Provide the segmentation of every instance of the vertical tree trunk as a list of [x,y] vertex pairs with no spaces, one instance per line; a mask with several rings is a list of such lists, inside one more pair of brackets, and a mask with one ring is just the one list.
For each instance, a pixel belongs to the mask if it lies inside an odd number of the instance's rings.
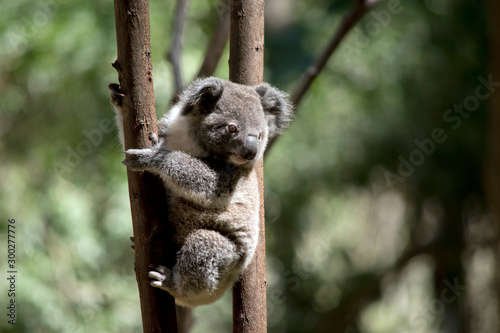
[[[230,4],[230,44],[229,79],[234,82],[249,85],[255,85],[263,82],[264,21],[264,0],[232,0]],[[259,181],[261,207],[260,209],[259,242],[254,258],[233,288],[233,332],[254,333],[262,333],[267,331],[266,296],[265,261],[265,234],[263,194],[263,165],[262,161],[256,165]]]
[[[153,88],[149,22],[149,8],[147,0],[114,0],[118,58],[113,65],[118,72],[121,89],[125,95],[123,103],[123,113],[125,148],[145,148],[151,145],[148,138],[150,133],[157,133]],[[171,243],[164,241],[171,239],[163,226],[168,225],[165,207],[166,193],[160,179],[148,173],[128,172],[129,191],[135,243],[135,270],[138,283],[144,332],[177,332],[176,318],[174,300],[168,293],[150,286],[148,277],[149,265],[153,263],[161,263],[168,266],[173,263],[172,258],[164,258],[162,253],[173,253],[159,244]]]

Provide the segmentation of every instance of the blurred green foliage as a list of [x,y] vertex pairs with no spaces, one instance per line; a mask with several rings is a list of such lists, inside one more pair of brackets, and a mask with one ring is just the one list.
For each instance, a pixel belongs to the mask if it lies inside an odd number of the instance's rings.
[[[414,321],[415,314],[426,313],[427,305],[433,298],[433,259],[416,257],[391,279],[392,265],[415,238],[415,221],[422,220],[422,207],[436,207],[431,215],[439,223],[439,208],[455,202],[460,212],[482,209],[481,168],[485,144],[486,101],[481,101],[456,129],[443,118],[447,110],[473,96],[482,76],[486,80],[486,21],[483,1],[396,1],[400,9],[396,14],[388,12],[391,1],[382,3],[351,32],[307,94],[290,129],[273,148],[266,161],[266,190],[269,332],[319,332],[335,315],[350,298],[352,290],[359,290],[376,276],[387,274],[377,291],[353,312],[364,310],[349,326],[352,332],[438,332],[441,316],[432,313],[425,321]],[[3,310],[8,303],[6,278],[7,218],[16,219],[17,318],[15,326],[9,325],[3,313],[0,329],[15,332],[140,332],[141,328],[140,311],[128,238],[132,233],[125,168],[119,163],[123,156],[112,123],[114,116],[109,103],[107,84],[118,80],[111,64],[117,56],[112,2],[52,0],[39,1],[0,1],[0,184],[0,247],[1,265],[0,304]],[[291,92],[303,72],[327,42],[352,1],[270,0],[267,5],[266,59],[265,80]],[[154,78],[158,115],[167,109],[172,89],[171,70],[164,57],[170,40],[174,2],[150,2]],[[220,2],[191,1],[184,39],[183,70],[186,79],[196,75],[214,24],[221,11]],[[195,310],[194,333],[231,331],[231,297],[227,294],[222,301]],[[393,181],[402,161],[419,148],[415,141],[430,139],[435,128],[441,128],[447,137],[406,177]],[[215,75],[227,79],[227,49]],[[423,239],[432,238],[432,227],[424,225]],[[486,254],[480,264],[489,265]]]

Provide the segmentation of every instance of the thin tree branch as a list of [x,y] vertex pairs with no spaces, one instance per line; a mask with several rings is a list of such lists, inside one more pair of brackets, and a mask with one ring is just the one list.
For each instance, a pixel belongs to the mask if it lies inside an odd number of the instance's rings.
[[177,2],[174,19],[174,25],[172,43],[170,48],[166,55],[172,66],[174,77],[174,82],[175,90],[173,96],[178,96],[182,90],[184,86],[181,70],[181,65],[182,43],[183,31],[186,19],[187,13],[187,8],[189,0],[177,0]]
[[219,13],[219,19],[213,33],[206,52],[204,60],[198,72],[197,77],[208,77],[213,75],[216,69],[227,43],[229,36],[230,21],[228,0],[221,0],[222,7]]
[[338,47],[348,33],[368,11],[381,2],[383,0],[356,0],[354,4],[347,14],[343,18],[340,25],[327,46],[322,53],[317,59],[306,71],[302,77],[297,87],[291,96],[291,102],[297,107],[314,80],[324,68],[332,54]]
[[[315,78],[319,75],[326,65],[329,59],[349,32],[359,21],[363,16],[377,5],[384,0],[355,0],[355,2],[351,8],[342,19],[340,25],[332,37],[329,43],[320,55],[308,68],[303,75],[294,91],[291,95],[290,100],[294,106],[295,115],[297,113],[298,107],[304,95],[306,94]],[[269,142],[265,154],[268,153],[278,137],[276,137]]]
[[[127,170],[128,184],[135,245],[135,258],[134,267],[138,284],[144,332],[177,332],[174,298],[167,293],[150,286],[148,277],[149,265],[153,263],[163,263],[168,266],[172,265],[176,257],[169,258],[164,255],[175,253],[175,249],[164,249],[173,243],[164,241],[172,238],[167,229],[168,217],[165,211],[166,194],[161,180],[150,173],[140,173]],[[124,141],[125,149],[150,147],[149,134],[157,131],[153,86],[149,19],[149,8],[147,0],[128,1],[124,0],[114,0],[118,58],[112,65],[117,70],[121,89],[124,95],[122,106]],[[159,239],[161,246],[156,246]]]

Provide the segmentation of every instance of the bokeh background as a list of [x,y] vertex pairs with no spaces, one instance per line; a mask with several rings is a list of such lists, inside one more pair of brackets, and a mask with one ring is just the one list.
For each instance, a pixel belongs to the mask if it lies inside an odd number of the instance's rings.
[[[364,17],[343,42],[300,104],[292,126],[270,151],[265,161],[267,244],[268,322],[269,332],[499,332],[498,227],[488,207],[484,186],[493,181],[485,172],[491,95],[500,85],[492,81],[489,53],[488,30],[500,18],[484,0],[388,0]],[[132,230],[125,170],[110,107],[107,84],[118,80],[111,63],[117,58],[112,1],[30,0],[0,1],[0,310],[0,331],[9,332],[141,332],[140,310],[129,240]],[[266,8],[265,80],[291,94],[302,74],[328,42],[352,1],[342,0],[267,0]],[[167,110],[174,89],[171,68],[164,56],[170,44],[175,1],[150,2],[154,85],[159,117]],[[213,28],[221,13],[221,2],[191,0],[185,29],[182,71],[187,81],[197,73]],[[231,293],[215,304],[195,309],[193,332],[231,332]],[[16,220],[16,326],[7,324],[7,219]],[[228,78],[227,47],[215,75]]]

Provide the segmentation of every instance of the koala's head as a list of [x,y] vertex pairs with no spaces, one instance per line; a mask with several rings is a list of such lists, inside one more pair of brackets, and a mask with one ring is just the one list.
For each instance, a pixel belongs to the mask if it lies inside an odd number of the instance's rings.
[[268,140],[281,133],[291,120],[292,109],[284,93],[266,84],[262,84],[255,86],[244,86],[220,79],[211,77],[194,81],[184,92],[181,97],[182,109],[182,115],[190,119],[190,135],[194,136],[197,143],[209,155],[224,159],[233,164],[243,166],[250,166],[264,154]]

